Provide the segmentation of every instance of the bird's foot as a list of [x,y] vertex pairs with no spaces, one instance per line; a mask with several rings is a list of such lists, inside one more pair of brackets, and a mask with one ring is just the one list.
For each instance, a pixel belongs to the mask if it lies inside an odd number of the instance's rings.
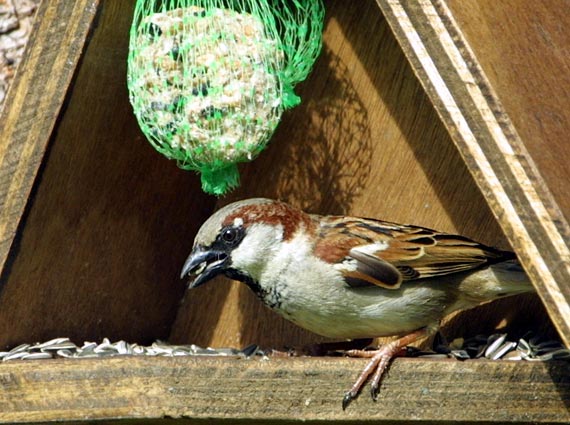
[[377,350],[367,351],[369,350],[350,350],[345,353],[351,357],[370,358],[370,360],[352,387],[345,395],[342,402],[343,411],[357,397],[368,378],[372,375],[371,382],[371,397],[376,402],[379,391],[381,379],[392,358],[404,355],[406,354],[406,346],[427,335],[428,331],[424,328],[389,343],[381,347]]

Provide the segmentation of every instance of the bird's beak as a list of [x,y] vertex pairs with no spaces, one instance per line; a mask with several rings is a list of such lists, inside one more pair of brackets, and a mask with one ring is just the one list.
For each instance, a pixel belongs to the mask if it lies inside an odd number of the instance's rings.
[[197,287],[207,282],[224,271],[228,259],[228,255],[225,252],[213,250],[207,250],[197,245],[185,262],[181,274],[181,280],[187,276],[194,276],[194,279],[189,281],[188,288],[191,289]]

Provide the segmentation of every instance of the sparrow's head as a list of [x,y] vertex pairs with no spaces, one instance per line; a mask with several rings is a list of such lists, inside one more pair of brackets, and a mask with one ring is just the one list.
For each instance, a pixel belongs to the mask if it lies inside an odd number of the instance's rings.
[[282,202],[260,198],[255,198],[236,202],[228,205],[217,211],[203,224],[195,238],[192,252],[183,266],[181,278],[190,276],[189,288],[194,288],[203,284],[220,274],[225,274],[230,277],[241,280],[257,280],[269,257],[278,250],[281,242],[292,237],[300,225],[306,225],[310,220],[308,215]]

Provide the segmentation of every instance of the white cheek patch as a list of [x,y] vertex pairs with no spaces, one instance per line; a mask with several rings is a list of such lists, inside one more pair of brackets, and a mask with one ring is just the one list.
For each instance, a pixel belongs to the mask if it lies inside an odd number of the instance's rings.
[[373,255],[378,252],[383,251],[387,249],[389,245],[387,242],[378,242],[376,243],[370,244],[356,247],[351,249],[351,251],[356,251],[369,255]]
[[255,224],[250,226],[245,237],[236,248],[232,251],[231,256],[232,263],[234,267],[240,270],[247,271],[254,278],[259,279],[259,274],[265,267],[269,258],[275,255],[275,248],[279,246],[276,242],[281,240],[283,231],[281,226],[271,226],[263,224]]

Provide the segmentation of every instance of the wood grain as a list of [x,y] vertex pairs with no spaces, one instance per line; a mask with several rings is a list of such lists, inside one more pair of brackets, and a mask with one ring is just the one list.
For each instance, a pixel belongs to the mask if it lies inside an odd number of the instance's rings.
[[517,0],[495,1],[479,0],[468,5],[465,1],[447,0],[447,5],[495,92],[556,201],[568,222],[570,216],[570,169],[567,164],[568,152],[568,136],[570,129],[570,32],[566,30],[570,25],[570,15],[567,2],[560,0],[541,2],[528,2]]
[[30,194],[31,189],[50,137],[85,45],[86,39],[97,10],[98,0],[81,0],[73,2],[42,2],[37,12],[33,30],[19,70],[9,92],[0,117],[0,132],[2,139],[0,146],[0,269],[2,269],[7,257]]
[[[127,35],[133,6],[132,2],[101,1],[97,25],[85,50],[50,141],[50,148],[41,160],[41,172],[7,264],[3,271],[0,299],[0,345],[8,346],[66,335],[79,342],[107,337],[145,343],[171,334],[170,340],[216,346],[242,346],[252,343],[278,347],[316,342],[323,339],[300,329],[265,309],[243,286],[221,279],[187,294],[185,303],[177,310],[184,288],[177,276],[198,227],[211,212],[216,200],[201,193],[197,176],[179,170],[147,145],[132,115],[125,86]],[[348,8],[342,0],[328,2],[324,50],[309,80],[298,88],[304,103],[285,116],[270,146],[256,161],[242,166],[242,187],[219,204],[246,197],[266,196],[284,199],[311,211],[322,213],[347,213],[413,223],[469,236],[508,249],[508,243],[385,21],[372,0]],[[511,302],[505,300],[469,313],[466,320],[455,319],[446,330],[449,337],[492,331],[499,326],[532,316],[534,326],[547,316],[528,297]],[[40,163],[39,156],[27,172],[35,173]],[[41,67],[41,60],[24,66]],[[36,43],[42,43],[43,37],[35,34]],[[365,30],[374,27],[374,35]]]
[[[525,144],[518,134],[473,53],[467,44],[445,1],[441,0],[423,0],[418,2],[391,0],[377,0],[415,71],[434,104],[471,172],[537,289],[553,321],[566,344],[570,344],[570,250],[570,227],[537,168]],[[498,7],[514,21],[531,11],[527,8],[523,14],[511,15],[508,3],[502,3]],[[498,66],[510,68],[509,56],[501,56]],[[548,84],[539,79],[534,83],[537,91]],[[477,8],[464,9],[464,22],[472,9],[477,13]],[[523,38],[520,43],[533,42]],[[564,152],[559,149],[558,155],[564,156]],[[532,56],[532,50],[523,55]],[[488,39],[487,44],[496,42]],[[526,90],[522,85],[518,90]]]
[[[360,1],[348,7],[345,1],[328,1],[323,52],[310,77],[298,90],[303,100],[302,104],[285,115],[268,149],[253,162],[242,166],[242,187],[222,201],[219,205],[238,199],[259,196],[282,199],[313,212],[328,214],[352,214],[420,225],[463,234],[490,244],[508,248],[508,244],[475,183],[386,22],[382,17],[374,1]],[[242,347],[252,343],[278,347],[312,343],[323,339],[298,328],[264,308],[246,287],[221,278],[188,293],[172,330],[171,340],[175,342],[192,342],[202,345]],[[493,331],[506,316],[509,323],[532,317],[521,327],[537,326],[546,316],[542,307],[529,296],[513,301],[505,300],[468,313],[465,320],[455,320],[444,330],[449,337]]]
[[[126,63],[129,29],[134,3],[106,0],[99,5],[98,21],[83,55],[73,84],[69,90],[46,154],[34,150],[33,164],[17,163],[24,175],[33,175],[41,163],[41,170],[24,220],[12,251],[11,261],[4,271],[0,299],[0,346],[12,346],[25,342],[44,340],[64,335],[77,341],[100,340],[104,337],[150,342],[168,336],[185,286],[179,278],[180,270],[199,225],[212,211],[216,199],[202,194],[196,175],[183,171],[154,151],[143,137],[133,116],[126,88]],[[52,13],[52,24],[44,23],[36,29],[32,41],[32,53],[38,49],[40,56],[31,56],[24,66],[35,79],[29,91],[58,80],[56,70],[52,74],[39,72],[45,61],[44,54],[53,54],[51,40],[45,33],[61,32],[63,24],[72,31],[59,42],[66,44],[81,15],[60,15],[73,2],[43,2],[43,13]],[[37,127],[32,116],[51,113],[46,103],[53,101],[36,92],[37,99],[27,102],[13,124],[16,128],[35,128],[25,139],[21,133],[14,133],[14,141],[20,140],[22,149],[36,149],[30,141],[34,137],[49,137],[50,128]],[[17,193],[10,190],[10,202],[24,202],[27,196],[25,192]],[[58,53],[66,50],[54,41]],[[58,88],[66,92],[68,84]]]
[[16,361],[3,364],[0,373],[0,423],[46,423],[50,421],[72,421],[165,419],[171,422],[175,419],[193,420],[212,423],[255,420],[264,423],[288,420],[315,422],[328,421],[347,423],[400,423],[412,420],[416,423],[440,423],[449,421],[465,423],[568,423],[570,419],[570,402],[569,363],[557,363],[397,359],[382,383],[378,401],[374,403],[366,391],[343,412],[341,405],[342,396],[366,362],[362,359],[322,358],[251,360],[204,358],[125,358],[32,361]]
[[[200,191],[198,176],[181,171],[158,154],[145,141],[133,117],[125,86],[128,34],[133,2],[107,0],[70,2],[59,0],[43,2],[29,49],[0,122],[0,131],[8,142],[0,147],[0,192],[2,203],[2,283],[0,295],[0,346],[8,346],[65,335],[79,342],[107,337],[144,343],[160,338],[206,345],[239,347],[253,342],[268,346],[298,345],[322,340],[267,311],[244,286],[221,279],[187,294],[183,306],[177,308],[184,289],[177,276],[197,229],[217,202]],[[115,358],[2,363],[0,370],[0,423],[20,422],[178,419],[182,421],[285,421],[297,419],[354,423],[370,420],[393,423],[409,420],[431,423],[446,421],[501,423],[569,423],[570,394],[568,364],[397,360],[384,381],[379,402],[375,404],[364,394],[344,413],[339,406],[342,396],[365,364],[363,360],[334,358],[252,360],[176,358]],[[270,146],[256,161],[242,166],[242,187],[217,205],[241,198],[261,196],[280,198],[314,212],[355,214],[417,224],[461,234],[507,249],[509,244],[393,34],[373,0],[354,3],[328,0],[324,50],[309,80],[298,88],[304,103],[285,116]],[[494,303],[456,317],[446,329],[448,337],[467,336],[530,318],[534,326],[547,316],[528,297]],[[85,44],[87,32],[97,12],[97,23]]]

